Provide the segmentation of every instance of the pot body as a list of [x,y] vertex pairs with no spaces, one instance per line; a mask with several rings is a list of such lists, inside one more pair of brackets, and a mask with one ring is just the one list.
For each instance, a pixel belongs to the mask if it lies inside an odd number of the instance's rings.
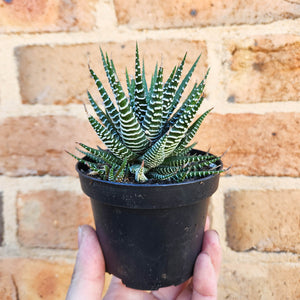
[[103,181],[86,175],[81,171],[85,166],[79,163],[77,167],[83,191],[90,197],[94,216],[97,234],[102,248],[106,264],[106,271],[121,279],[124,284],[131,288],[143,290],[153,290],[172,285],[177,285],[189,279],[193,274],[194,263],[201,249],[209,198],[217,189],[220,175],[216,175],[193,181],[177,184],[127,184]]

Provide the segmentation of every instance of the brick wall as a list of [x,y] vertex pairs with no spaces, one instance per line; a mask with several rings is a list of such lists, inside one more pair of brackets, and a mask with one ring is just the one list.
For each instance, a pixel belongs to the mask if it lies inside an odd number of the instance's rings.
[[87,62],[101,75],[98,46],[113,55],[117,69],[123,71],[126,65],[133,71],[135,41],[139,42],[149,76],[156,61],[162,58],[168,72],[188,50],[187,66],[202,52],[201,61],[194,78],[199,80],[209,65],[211,70],[206,91],[207,99],[203,109],[214,106],[214,111],[205,121],[197,137],[199,148],[206,149],[210,146],[213,153],[220,154],[229,148],[224,160],[226,166],[232,165],[231,176],[222,176],[219,189],[211,200],[210,211],[213,227],[219,231],[224,255],[219,290],[219,299],[300,299],[300,214],[300,87],[300,1],[209,1],[88,0],[59,1],[55,0],[35,1],[1,0],[0,5],[0,141],[0,299],[63,299],[69,284],[77,246],[77,225],[93,222],[89,201],[82,193],[74,169],[74,160],[66,155],[64,150],[73,150],[77,141],[95,145],[98,139],[90,129],[82,106],[87,88],[96,95],[93,85],[88,75]]

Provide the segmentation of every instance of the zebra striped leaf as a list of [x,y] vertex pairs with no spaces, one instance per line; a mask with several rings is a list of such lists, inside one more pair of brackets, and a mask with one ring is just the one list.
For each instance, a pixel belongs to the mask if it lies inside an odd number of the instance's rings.
[[163,105],[162,99],[163,77],[163,69],[164,68],[160,67],[157,78],[155,84],[155,85],[149,105],[148,105],[145,117],[143,121],[142,127],[148,138],[152,141],[156,140],[159,136],[160,132],[162,128],[161,123],[162,123]]
[[103,67],[115,99],[110,98],[102,83],[90,67],[90,73],[96,84],[104,105],[105,109],[101,109],[88,91],[88,99],[100,121],[88,114],[88,119],[91,125],[108,150],[104,150],[97,146],[97,150],[82,143],[78,144],[84,149],[76,149],[86,157],[82,159],[70,153],[74,158],[88,166],[91,175],[95,175],[104,180],[120,182],[130,182],[133,174],[136,182],[146,182],[148,178],[155,181],[176,182],[181,182],[185,180],[219,174],[226,171],[220,167],[221,158],[210,154],[191,154],[195,144],[190,144],[204,119],[212,109],[205,112],[193,121],[204,99],[203,93],[209,69],[200,84],[196,83],[184,101],[179,105],[180,100],[201,56],[199,56],[188,71],[183,80],[181,78],[187,55],[186,53],[179,64],[173,68],[165,83],[163,79],[163,67],[156,64],[149,88],[147,84],[144,60],[141,68],[138,45],[136,43],[135,56],[135,76],[131,79],[126,68],[125,72],[128,96],[125,93],[119,80],[113,60],[100,49]]
[[135,70],[135,84],[134,97],[135,109],[135,113],[140,123],[143,121],[145,114],[147,110],[147,106],[146,93],[144,88],[145,84],[143,84],[143,79],[141,71],[139,56],[139,53],[138,46],[136,43],[136,49]]
[[114,137],[114,135],[110,132],[92,116],[89,116],[88,120],[99,137],[111,152],[120,159],[122,159],[122,160],[127,158],[128,161],[133,160],[139,156],[124,145],[124,144]]

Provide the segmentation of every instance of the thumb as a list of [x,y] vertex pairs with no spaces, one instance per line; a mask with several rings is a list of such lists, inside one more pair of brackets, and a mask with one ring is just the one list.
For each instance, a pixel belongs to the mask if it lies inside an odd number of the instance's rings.
[[79,247],[74,270],[73,272],[72,279],[66,299],[67,300],[87,299],[92,300],[101,300],[105,277],[105,264],[101,248],[97,238],[96,232],[88,225],[79,226],[78,233],[78,237]]

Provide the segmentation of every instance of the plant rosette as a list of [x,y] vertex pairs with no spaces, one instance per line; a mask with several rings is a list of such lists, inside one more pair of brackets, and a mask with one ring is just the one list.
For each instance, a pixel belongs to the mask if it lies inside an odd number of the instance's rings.
[[220,173],[225,172],[220,157],[192,148],[196,145],[191,143],[202,122],[211,109],[196,117],[204,98],[203,92],[208,71],[200,85],[196,83],[182,103],[179,102],[198,62],[200,55],[184,77],[180,82],[186,55],[178,66],[173,69],[167,80],[163,83],[163,67],[155,67],[149,89],[147,85],[144,64],[141,69],[138,48],[136,45],[135,78],[130,78],[126,70],[127,97],[118,78],[113,61],[101,51],[103,65],[114,96],[114,102],[94,71],[90,68],[90,73],[97,86],[104,105],[103,111],[88,91],[88,98],[99,120],[88,114],[88,119],[91,125],[107,149],[93,148],[80,143],[81,149],[76,149],[85,156],[81,158],[67,152],[79,161],[76,166],[83,192],[90,197],[98,236],[106,264],[106,271],[120,278],[125,285],[131,288],[145,290],[153,290],[172,285],[177,285],[189,279],[193,274],[194,263],[201,250],[206,216],[209,199],[218,187]]

